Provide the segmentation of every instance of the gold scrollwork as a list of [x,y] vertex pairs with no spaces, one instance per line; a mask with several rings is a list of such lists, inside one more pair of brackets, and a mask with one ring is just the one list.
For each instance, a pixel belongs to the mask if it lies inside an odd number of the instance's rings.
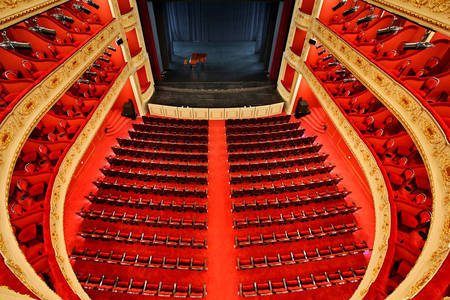
[[372,192],[374,201],[378,208],[375,212],[376,229],[373,250],[366,274],[355,293],[359,297],[364,296],[369,289],[370,285],[374,282],[380,271],[383,264],[387,249],[387,240],[389,236],[391,223],[390,219],[391,215],[386,184],[382,174],[372,154],[345,117],[317,79],[312,73],[303,62],[300,68],[300,72],[312,90],[334,124],[341,125],[337,127],[341,133],[346,143],[357,158],[366,177],[370,177],[369,185]]
[[[432,115],[414,95],[409,92],[406,88],[389,76],[345,42],[338,36],[319,22],[315,21],[312,26],[312,30],[318,40],[324,44],[330,52],[346,66],[396,117],[400,121],[415,143],[423,159],[427,172],[433,198],[433,216],[429,236],[416,264],[400,286],[394,291],[391,297],[403,298],[407,295],[411,296],[419,292],[434,275],[442,264],[448,252],[448,242],[444,239],[440,239],[436,236],[446,227],[442,220],[449,217],[449,210],[445,208],[444,197],[449,194],[448,174],[449,174],[448,164],[439,160],[441,157],[445,157],[444,161],[448,160],[450,149],[444,132]],[[427,262],[434,250],[436,260],[431,263]],[[437,248],[445,247],[447,252],[436,251]]]

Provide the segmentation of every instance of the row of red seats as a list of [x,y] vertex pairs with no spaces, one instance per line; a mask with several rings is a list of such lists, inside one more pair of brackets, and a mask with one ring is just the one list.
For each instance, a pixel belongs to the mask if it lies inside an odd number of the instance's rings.
[[300,156],[300,157],[296,156],[285,158],[268,160],[262,161],[250,162],[230,163],[229,168],[230,172],[246,171],[263,170],[272,170],[278,168],[300,166],[312,163],[320,163],[326,160],[329,155],[321,153],[313,153]]
[[302,176],[311,176],[319,174],[329,173],[334,167],[334,165],[323,163],[318,165],[306,165],[302,168],[294,167],[287,169],[278,169],[275,171],[268,171],[258,172],[258,174],[246,174],[238,173],[240,174],[233,173],[230,177],[230,183],[235,184],[252,182],[254,183],[264,181],[269,181],[271,180],[276,181],[284,179],[291,179]]
[[293,130],[289,130],[277,132],[257,134],[233,134],[227,135],[227,144],[245,143],[254,142],[272,141],[276,140],[280,140],[289,138],[302,137],[305,129],[295,129]]
[[52,107],[51,112],[56,116],[62,116],[72,118],[83,117],[87,117],[97,104],[97,101],[93,100],[86,100],[84,101],[80,99],[74,99],[74,101],[68,105],[58,102]]
[[300,278],[299,276],[291,280],[287,280],[284,278],[280,281],[274,281],[270,280],[266,282],[260,283],[254,282],[250,284],[240,284],[240,295],[244,297],[257,296],[264,296],[282,294],[293,292],[299,292],[307,290],[312,290],[323,287],[329,287],[335,285],[339,285],[361,281],[365,274],[366,267],[362,267],[355,269],[350,269],[346,271],[338,271],[330,273],[325,272],[319,275],[317,274],[310,274],[310,276]]
[[[109,263],[103,267],[111,269],[112,274],[131,274],[135,267],[144,267],[139,270],[141,277],[158,282],[161,278],[169,276],[179,283],[186,281],[183,270],[206,270],[206,262],[204,252],[207,247],[206,235],[207,219],[203,213],[207,211],[207,178],[205,174],[207,170],[207,143],[189,144],[190,137],[208,138],[206,126],[186,126],[174,123],[168,119],[151,117],[149,126],[140,127],[135,124],[135,128],[143,132],[130,131],[131,138],[118,139],[120,146],[114,146],[113,150],[117,156],[108,156],[109,165],[100,170],[107,176],[94,183],[98,189],[87,197],[91,204],[77,213],[83,218],[82,230],[77,234],[85,239],[83,248],[94,249],[81,255],[74,263],[76,272],[88,274],[99,267],[98,262]],[[176,285],[176,289],[170,295],[167,285],[162,285],[154,294],[158,296],[197,297],[187,282],[186,285]],[[132,283],[133,274],[122,277],[122,282],[126,281],[133,289],[123,289],[124,285],[119,284],[124,293],[137,293]],[[114,280],[108,282],[108,288],[104,289],[104,280],[99,291],[114,291]],[[200,286],[204,281],[192,273],[191,283]],[[142,247],[142,254],[131,253],[124,248]],[[159,135],[165,142],[160,144],[153,134],[158,135],[156,128],[164,128]],[[140,295],[152,295],[143,286]],[[148,251],[155,252],[156,255],[147,255]],[[132,136],[134,132],[143,136]],[[196,145],[204,150],[195,149]],[[139,284],[144,285],[143,279]],[[172,134],[176,132],[184,134]]]
[[197,152],[204,153],[208,152],[208,145],[204,144],[197,144],[191,143],[187,144],[175,143],[159,142],[147,140],[137,139],[130,139],[118,138],[119,145],[125,147],[136,147],[140,148],[157,150],[158,149],[169,151],[178,152]]
[[181,160],[176,162],[176,163],[171,161],[163,162],[162,161],[137,157],[130,157],[122,155],[115,156],[111,156],[105,157],[110,165],[116,166],[139,167],[154,170],[172,170],[184,172],[193,172],[206,173],[208,169],[207,164],[202,162],[195,162]]
[[390,114],[383,119],[381,119],[385,116],[381,113],[379,112],[373,115],[366,116],[362,121],[355,121],[356,125],[362,134],[378,136],[390,136],[397,135],[403,129],[401,125],[397,119]]
[[331,224],[325,226],[303,229],[305,230],[285,231],[276,233],[255,235],[239,236],[235,236],[235,247],[241,247],[260,246],[281,243],[288,243],[306,239],[308,240],[325,237],[330,237],[358,231],[360,229],[354,221],[353,223]]
[[234,218],[233,222],[234,226],[233,227],[238,229],[253,226],[267,226],[291,224],[297,222],[305,222],[314,220],[320,218],[324,218],[333,217],[339,215],[345,215],[354,213],[359,209],[353,201],[353,205],[344,204],[336,206],[328,206],[328,207],[304,210],[285,212],[281,213],[278,215],[271,215],[247,217]]
[[93,203],[102,203],[111,205],[116,206],[126,206],[141,209],[163,210],[182,211],[197,211],[202,213],[207,211],[207,204],[200,200],[195,198],[179,199],[169,199],[147,198],[135,198],[131,196],[116,195],[110,194],[104,194],[99,192],[94,195],[91,192],[86,198]]
[[69,258],[87,261],[93,261],[103,263],[117,264],[127,266],[132,266],[150,268],[158,268],[171,269],[186,270],[205,271],[207,270],[206,259],[183,258],[179,257],[175,258],[143,255],[139,254],[135,255],[131,255],[124,252],[120,252],[96,250],[91,250],[87,248],[83,249],[74,247]]
[[182,143],[187,144],[191,143],[206,144],[208,143],[208,135],[188,135],[184,134],[154,133],[139,131],[129,131],[130,137],[136,139],[141,139],[161,141],[165,141]]
[[132,279],[125,281],[120,280],[119,277],[113,278],[106,277],[105,275],[99,276],[94,276],[90,274],[76,274],[77,278],[85,289],[92,289],[102,291],[107,291],[140,295],[149,296],[177,297],[186,298],[204,298],[206,295],[206,284],[202,287],[197,287],[189,285],[165,284],[161,282],[157,283],[150,283],[146,280],[144,281],[140,281]]
[[116,210],[112,211],[92,209],[86,209],[84,207],[77,213],[80,217],[108,222],[118,223],[117,222],[134,225],[143,225],[157,227],[189,228],[198,229],[207,229],[207,219],[203,217],[175,217],[163,215],[156,216],[133,213],[125,211],[120,212]]
[[144,124],[150,124],[157,125],[164,124],[172,126],[185,127],[207,127],[209,123],[208,124],[208,120],[196,120],[182,119],[168,118],[164,118],[148,116],[143,116],[142,119]]
[[367,140],[370,144],[372,148],[380,159],[384,164],[389,164],[401,166],[405,166],[412,167],[424,164],[423,163],[418,151],[410,136],[406,132],[404,133],[388,139],[375,137],[373,138],[367,138]]
[[248,210],[259,210],[273,208],[282,208],[286,207],[307,205],[308,204],[334,200],[343,199],[351,193],[344,188],[340,188],[336,187],[333,189],[327,189],[323,191],[315,191],[308,193],[304,195],[282,195],[278,197],[271,198],[255,199],[234,199],[232,205],[232,212],[238,212]]
[[204,153],[166,152],[154,150],[152,151],[144,150],[140,148],[136,148],[131,146],[127,147],[117,146],[112,147],[113,152],[117,155],[125,155],[135,157],[144,157],[148,159],[150,158],[154,159],[163,160],[168,160],[195,161],[206,162],[208,155]]
[[290,122],[288,123],[272,124],[264,126],[257,125],[253,126],[237,127],[227,127],[226,130],[226,134],[228,135],[239,134],[249,134],[262,133],[266,133],[266,134],[274,132],[294,130],[299,128],[300,124],[300,122]]
[[314,143],[314,144],[298,146],[293,148],[281,149],[274,150],[262,152],[248,152],[230,153],[228,156],[228,160],[232,162],[243,160],[261,160],[261,159],[265,160],[274,158],[278,158],[301,155],[319,152],[322,146],[321,144]]
[[243,185],[240,189],[232,188],[231,195],[233,198],[249,196],[254,196],[270,194],[280,194],[289,193],[312,189],[317,189],[321,187],[335,185],[339,183],[342,179],[341,177],[334,175],[328,175],[312,179],[304,180],[300,178],[297,178],[288,182],[283,181],[279,182],[274,182],[255,184],[249,184]]
[[48,145],[41,143],[28,140],[21,153],[20,154],[15,167],[15,173],[17,174],[21,173],[21,170],[24,170],[26,174],[31,174],[37,172],[42,172],[51,171],[56,164],[62,153],[64,149],[67,145],[67,143],[59,143],[55,145]]
[[74,136],[84,122],[85,118],[72,118],[68,119],[61,117],[56,117],[51,115],[47,113],[39,122],[36,126],[33,131],[30,135],[30,138],[38,140],[47,140],[52,142],[59,141],[70,141]]
[[[359,131],[362,138],[373,152],[379,159],[379,165],[386,173],[388,177],[388,185],[392,194],[390,200],[396,205],[397,213],[397,240],[396,245],[391,245],[396,250],[385,293],[389,293],[396,288],[406,276],[420,254],[426,239],[432,216],[431,212],[432,204],[430,188],[427,171],[414,143],[409,135],[392,113],[391,114],[383,105],[377,112],[365,114],[344,113]],[[335,99],[336,103],[345,111],[345,101]]]
[[322,20],[333,30],[341,34],[343,38],[370,59],[404,86],[413,92],[437,118],[441,125],[448,131],[450,120],[450,111],[448,103],[448,93],[447,84],[450,79],[448,64],[448,59],[450,51],[448,36],[436,32],[430,39],[431,31],[410,21],[382,10],[374,19],[363,28],[354,25],[358,19],[354,18],[348,22],[354,31],[344,33],[331,21]]
[[[106,20],[96,24],[90,24],[84,19],[82,20],[72,14],[66,9],[64,5],[61,5],[50,11],[42,13],[10,27],[4,30],[0,39],[0,53],[3,58],[0,62],[0,110],[6,110],[7,107],[15,105],[16,101],[22,96],[36,83],[45,76],[63,59],[69,56],[80,44],[93,36],[106,22]],[[74,28],[68,27],[62,26],[61,19],[69,20]],[[87,28],[91,30],[82,32],[81,28]],[[75,27],[79,32],[72,31]],[[70,4],[76,1],[69,1]],[[0,115],[0,120],[4,117]]]
[[187,186],[182,185],[178,186],[175,184],[166,183],[147,184],[142,182],[122,180],[119,183],[119,180],[115,178],[105,178],[99,179],[93,182],[99,189],[107,190],[111,189],[116,191],[127,192],[131,192],[139,194],[149,194],[165,196],[163,195],[169,195],[177,197],[193,197],[206,198],[207,194],[207,189]]
[[93,239],[105,241],[121,242],[133,244],[141,244],[147,246],[152,246],[181,247],[186,247],[202,249],[207,248],[206,238],[200,238],[164,235],[140,233],[124,231],[113,231],[108,229],[86,228],[81,228],[83,229],[77,234],[86,239]]
[[337,257],[344,257],[348,255],[353,255],[363,253],[370,250],[366,242],[362,241],[357,243],[354,242],[350,244],[335,246],[329,246],[325,248],[316,248],[313,250],[306,251],[296,250],[296,253],[291,252],[288,254],[278,254],[274,256],[268,256],[266,255],[258,257],[242,258],[237,258],[237,268],[243,270],[257,268],[275,267],[284,265],[288,265],[304,263],[323,260],[326,259],[331,259]]
[[170,126],[170,124],[160,124],[156,125],[137,123],[133,123],[132,125],[135,130],[143,132],[162,133],[180,134],[187,135],[208,135],[208,127],[188,127]]
[[289,122],[290,116],[291,115],[279,115],[281,116],[276,116],[264,118],[259,118],[237,119],[227,119],[225,122],[226,127],[230,127],[249,126],[259,125],[272,124],[277,124]]
[[[36,272],[52,287],[54,280],[49,266],[42,225],[44,213],[44,209],[49,187],[55,171],[55,167],[73,138],[83,128],[87,119],[85,115],[74,116],[58,115],[54,112],[65,103],[69,102],[66,94],[47,112],[30,135],[24,145],[15,166],[10,189],[10,196],[8,202],[11,223],[20,247]],[[58,134],[60,140],[49,138]]]
[[238,152],[265,151],[270,149],[274,149],[299,146],[307,144],[312,144],[316,140],[317,136],[311,136],[309,137],[302,137],[288,138],[283,140],[267,142],[255,142],[235,144],[230,144],[226,147],[229,153]]
[[175,171],[163,171],[140,169],[142,168],[136,169],[120,167],[109,167],[107,168],[100,168],[101,172],[106,176],[114,177],[115,176],[130,179],[136,179],[146,181],[171,182],[175,182],[183,184],[194,184],[207,185],[207,176],[192,176],[184,174],[180,174]]
[[357,97],[347,98],[348,97],[340,98],[336,98],[342,108],[346,113],[351,114],[360,114],[373,113],[378,111],[383,108],[382,104],[379,100],[374,97],[369,97],[373,95],[367,91]]

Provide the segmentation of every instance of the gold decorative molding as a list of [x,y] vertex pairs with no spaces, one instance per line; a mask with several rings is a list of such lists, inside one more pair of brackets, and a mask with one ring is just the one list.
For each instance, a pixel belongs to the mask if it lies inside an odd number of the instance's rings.
[[119,19],[121,16],[120,9],[118,5],[118,1],[120,0],[108,0],[109,5],[113,18]]
[[12,290],[7,286],[0,286],[0,297],[1,299],[16,300],[25,300],[34,299],[28,295],[21,294],[13,290]]
[[121,25],[125,30],[126,31],[132,30],[133,28],[136,24],[139,17],[137,14],[137,9],[135,8],[134,7],[131,11],[126,14],[123,15],[122,14],[120,19]]
[[238,119],[257,117],[266,117],[276,115],[281,113],[283,108],[283,103],[281,102],[276,104],[257,106],[225,108],[193,108],[170,106],[149,103],[148,108],[151,115],[166,117],[170,117],[190,119],[199,119],[201,120],[206,119],[215,120]]
[[142,100],[144,103],[150,100],[150,99],[154,93],[155,92],[155,88],[153,84],[150,84],[150,85],[147,89],[142,95]]
[[86,150],[89,146],[117,98],[121,90],[131,74],[132,69],[129,63],[127,64],[108,91],[89,120],[84,127],[77,138],[68,151],[61,164],[55,178],[51,195],[50,210],[50,227],[51,239],[57,262],[65,279],[74,292],[82,299],[89,299],[89,297],[79,283],[73,270],[68,256],[65,242],[64,229],[64,207],[66,196],[70,183],[67,179],[72,177]]
[[302,61],[301,57],[294,53],[290,48],[286,48],[285,52],[283,53],[283,57],[291,67],[295,69],[298,74],[299,71],[299,66],[301,66],[302,62]]
[[67,59],[65,63],[59,66],[22,98],[0,124],[0,161],[1,165],[0,180],[0,186],[4,187],[0,197],[0,250],[5,260],[5,263],[21,282],[36,295],[43,299],[60,299],[36,273],[23,254],[15,237],[10,222],[8,208],[9,189],[14,166],[24,144],[37,123],[92,63],[117,36],[118,32],[117,22],[113,21],[79,50]]
[[143,66],[144,66],[145,62],[148,61],[148,55],[144,48],[142,48],[139,54],[138,54],[133,57],[132,58],[132,65],[134,69],[135,70],[137,71],[139,69]]
[[293,22],[295,25],[297,27],[302,30],[307,31],[308,31],[311,25],[312,20],[313,20],[312,16],[308,15],[304,13],[299,10],[294,11],[295,15],[294,14]]
[[450,147],[445,133],[431,114],[414,95],[403,86],[392,78],[321,23],[317,21],[312,25],[312,32],[328,50],[354,74],[396,117],[402,124],[413,140],[421,155],[425,165],[429,179],[433,198],[432,220],[427,240],[417,261],[407,276],[388,299],[405,299],[414,297],[431,279],[448,256],[450,237],[449,232],[450,214],[449,205],[450,185],[449,175],[450,165]]
[[291,95],[289,91],[285,88],[283,84],[279,83],[277,86],[277,90],[284,101],[286,103],[288,103],[290,100]]
[[367,268],[365,276],[358,286],[351,299],[362,299],[366,294],[370,286],[376,279],[380,271],[384,261],[388,247],[387,242],[389,238],[391,229],[391,215],[387,188],[381,171],[375,159],[367,146],[360,137],[356,131],[318,80],[305,64],[300,65],[301,73],[330,119],[332,120],[347,145],[357,160],[367,179],[373,198],[375,210],[375,235],[372,253]]
[[63,3],[69,0],[0,0],[0,29],[2,29],[24,20],[35,15],[50,9]]
[[367,2],[387,10],[416,22],[424,26],[446,34],[450,36],[450,2],[447,0],[367,0]]

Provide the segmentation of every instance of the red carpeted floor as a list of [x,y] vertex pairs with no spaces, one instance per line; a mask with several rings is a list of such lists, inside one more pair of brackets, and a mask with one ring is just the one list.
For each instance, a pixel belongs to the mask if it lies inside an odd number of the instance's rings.
[[[259,283],[306,276],[367,265],[371,253],[367,251],[362,253],[318,261],[313,261],[297,264],[241,270],[237,269],[237,259],[245,259],[319,249],[365,240],[371,245],[373,237],[373,212],[370,208],[370,197],[356,165],[350,164],[344,155],[345,150],[335,147],[339,137],[331,131],[317,132],[306,124],[306,135],[320,135],[316,141],[323,144],[322,152],[331,154],[327,161],[337,165],[332,174],[340,174],[345,179],[338,185],[354,192],[345,201],[341,199],[299,206],[232,212],[232,202],[240,199],[231,197],[230,177],[225,126],[225,121],[209,121],[207,199],[193,199],[208,206],[207,212],[164,208],[160,210],[109,203],[92,203],[85,198],[90,192],[117,195],[179,201],[178,196],[145,195],[103,188],[97,189],[91,182],[99,177],[104,178],[98,168],[108,166],[104,157],[112,154],[111,146],[117,145],[115,137],[127,138],[131,123],[111,115],[108,124],[118,124],[119,128],[112,128],[109,132],[114,134],[102,134],[87,153],[72,183],[66,202],[65,221],[66,244],[70,256],[73,248],[107,252],[129,257],[165,257],[169,259],[193,259],[199,261],[206,260],[207,271],[172,269],[165,267],[148,267],[102,262],[98,259],[77,258],[72,260],[75,273],[115,279],[119,277],[127,292],[100,291],[96,288],[86,290],[93,299],[121,299],[154,298],[130,293],[131,279],[136,282],[163,283],[169,285],[201,287],[206,283],[207,299],[242,299],[239,293],[239,284]],[[278,243],[262,246],[236,247],[235,237],[242,236],[324,227],[330,224],[352,223],[354,219],[360,228],[357,232],[342,234],[337,238],[329,237],[302,240],[290,243]],[[287,224],[262,227],[233,228],[233,220],[242,217],[260,217],[320,208],[331,205],[339,205],[353,201],[361,208],[356,213]],[[139,242],[129,242],[107,241],[103,239],[83,238],[78,234],[84,229],[107,229],[111,232],[133,233],[146,236],[161,235],[178,236],[207,240],[207,248],[203,248],[145,245]],[[156,226],[141,225],[123,221],[111,222],[104,219],[82,218],[76,214],[83,208],[99,211],[127,212],[127,216],[141,215],[153,217],[192,218],[202,219],[207,218],[207,229],[177,228],[168,225]],[[342,285],[279,295],[264,296],[265,299],[294,299],[298,296],[307,299],[348,299],[359,283],[355,282]],[[187,170],[184,175],[194,176],[202,174]],[[252,196],[246,196],[245,200],[251,200]],[[354,182],[361,182],[356,188]],[[195,185],[201,189],[206,186]]]
[[228,169],[225,127],[225,121],[210,121],[209,150],[209,156],[208,167],[209,169],[208,186],[208,276],[207,287],[209,299],[234,299],[238,297],[237,292],[238,281],[236,271],[236,255],[234,247],[234,231],[232,227],[232,220],[229,177]]

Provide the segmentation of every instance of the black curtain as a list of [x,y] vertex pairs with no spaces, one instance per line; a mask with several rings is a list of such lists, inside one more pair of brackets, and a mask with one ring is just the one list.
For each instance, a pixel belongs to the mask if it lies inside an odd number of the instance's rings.
[[227,2],[205,1],[168,1],[163,3],[168,28],[169,42],[176,41],[211,42],[220,41],[256,41],[255,52],[264,51],[267,37],[268,28],[273,5],[269,2],[263,1],[259,2],[255,1],[231,1]]

